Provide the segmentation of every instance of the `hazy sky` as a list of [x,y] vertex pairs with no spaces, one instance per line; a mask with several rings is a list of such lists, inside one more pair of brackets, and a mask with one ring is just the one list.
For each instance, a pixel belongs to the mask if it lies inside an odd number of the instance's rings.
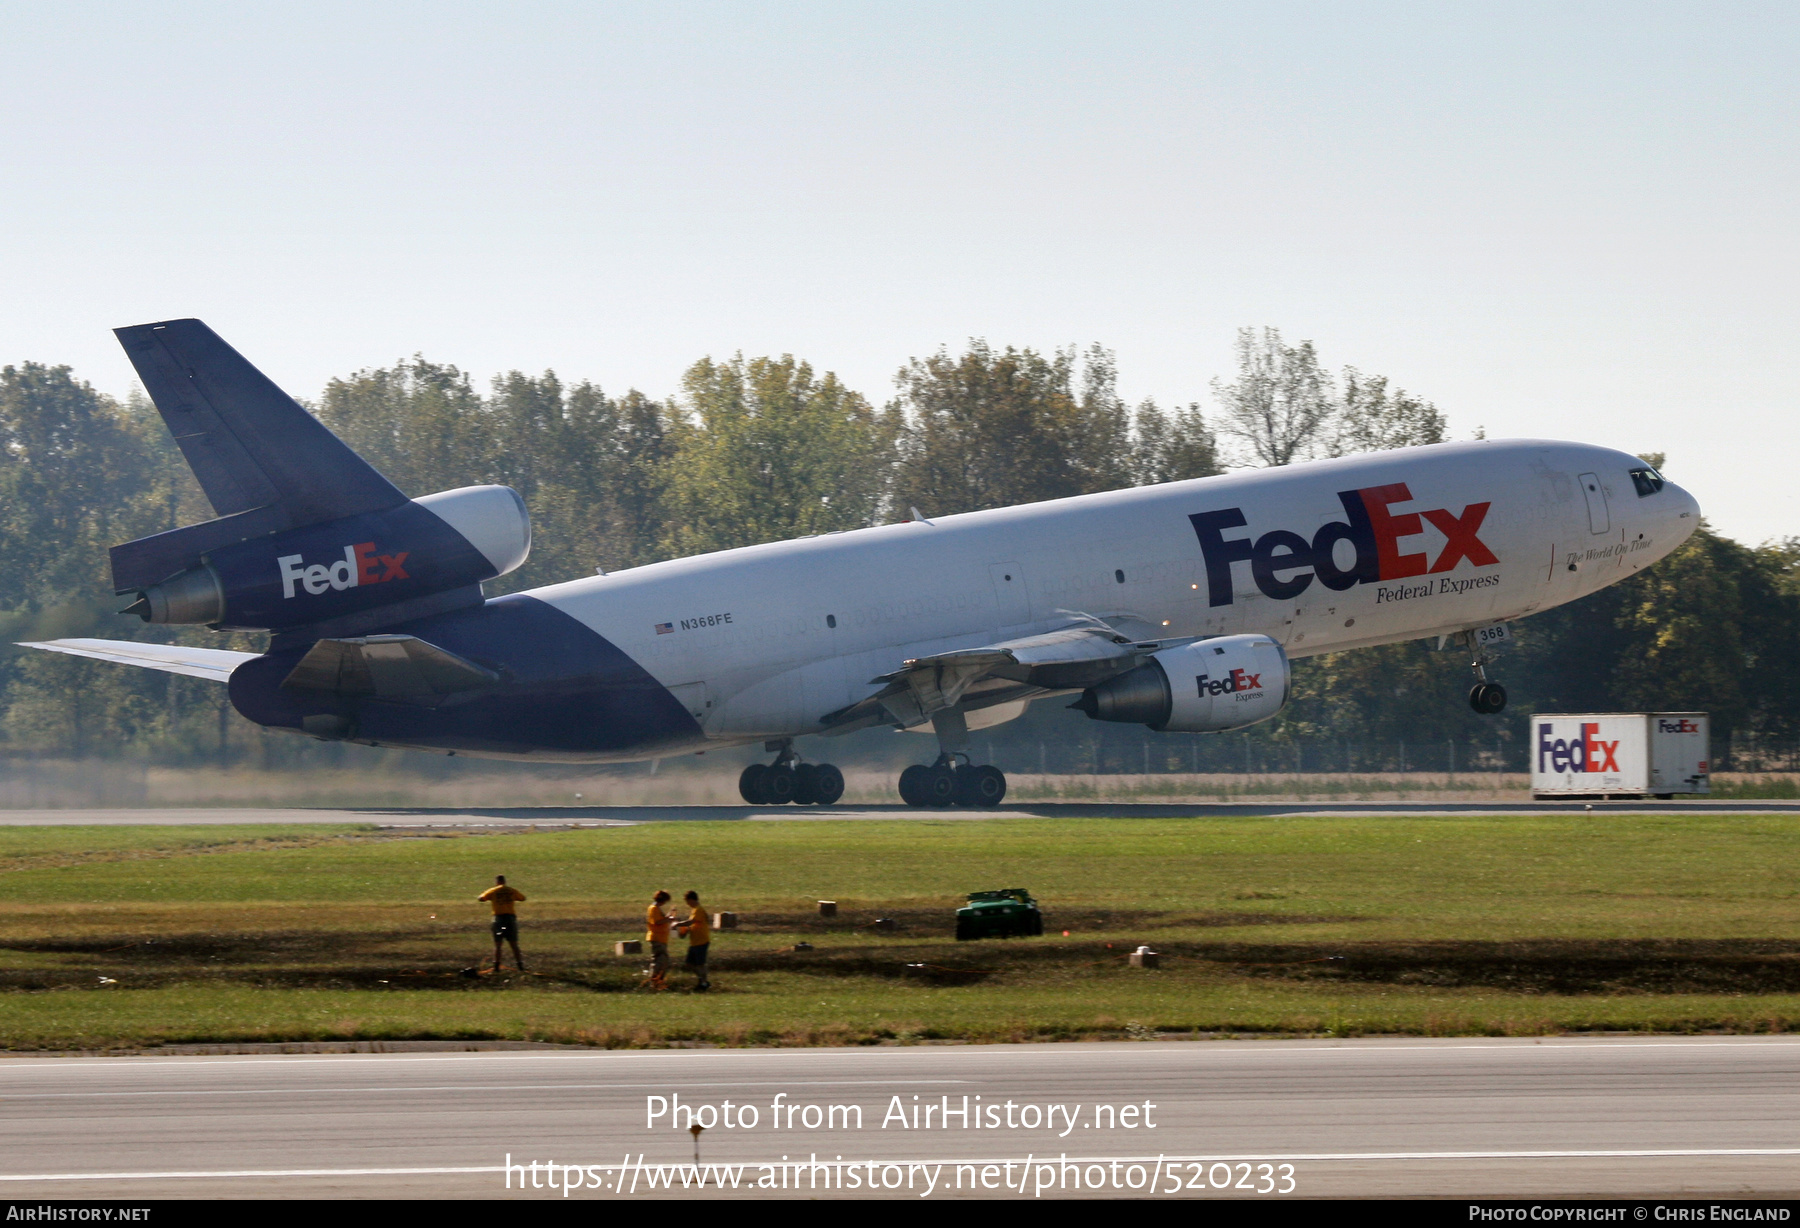
[[711,4],[89,3],[0,0],[0,361],[59,361],[114,394],[131,385],[111,327],[190,314],[206,320],[292,392],[312,397],[328,377],[418,352],[487,377],[515,366],[665,395],[697,356],[794,352],[881,402],[905,359],[980,335],[999,345],[1105,344],[1117,351],[1125,395],[1187,402],[1229,369],[1235,328],[1267,324],[1315,342],[1326,362],[1384,374],[1449,411],[1456,434],[1545,435],[1662,452],[1723,532],[1751,541],[1800,532],[1795,484],[1780,475],[1796,440],[1798,6],[1790,4],[981,4]]

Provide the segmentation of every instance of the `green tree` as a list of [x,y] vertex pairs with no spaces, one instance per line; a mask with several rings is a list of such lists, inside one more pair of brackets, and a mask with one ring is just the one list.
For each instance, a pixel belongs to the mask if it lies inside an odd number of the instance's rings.
[[1217,441],[1197,403],[1164,412],[1148,398],[1139,406],[1135,419],[1131,478],[1133,485],[1149,485],[1216,475],[1222,472]]
[[1029,348],[996,350],[978,338],[959,357],[942,350],[926,359],[914,359],[897,374],[903,418],[894,498],[898,507],[916,506],[933,516],[1047,500],[1131,484],[1130,417],[1115,394],[1111,354],[1097,347],[1091,350],[1081,393],[1075,391],[1076,360],[1073,348],[1046,357]]
[[1222,431],[1246,449],[1253,464],[1279,466],[1308,458],[1321,448],[1335,413],[1331,376],[1320,366],[1312,342],[1303,340],[1298,346],[1287,346],[1277,328],[1239,328],[1236,345],[1238,373],[1231,382],[1215,379],[1212,387],[1223,408]]
[[[320,419],[410,497],[499,479],[503,468],[498,441],[482,399],[463,372],[454,366],[432,363],[418,356],[387,368],[370,368],[328,383],[317,407]],[[528,438],[506,440],[507,449],[529,451],[533,442]]]
[[745,359],[740,355],[725,363],[702,358],[684,376],[681,411],[670,424],[662,501],[667,510],[665,547],[677,555],[715,550],[868,525],[876,521],[885,501],[892,433],[888,418],[875,414],[862,396],[844,387],[831,372],[817,378],[810,366],[791,357]]
[[1366,375],[1353,367],[1343,368],[1342,392],[1333,412],[1334,431],[1327,450],[1330,455],[1337,456],[1440,443],[1447,438],[1447,418],[1432,404],[1398,389],[1389,393],[1387,377]]

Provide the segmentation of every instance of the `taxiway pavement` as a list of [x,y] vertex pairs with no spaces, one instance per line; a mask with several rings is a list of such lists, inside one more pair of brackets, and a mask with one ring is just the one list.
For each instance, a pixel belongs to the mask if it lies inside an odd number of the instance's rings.
[[[754,1106],[757,1125],[727,1127],[716,1115],[699,1142],[703,1165],[744,1165],[737,1189],[703,1191],[707,1197],[867,1195],[867,1189],[757,1189],[764,1164],[782,1159],[854,1160],[893,1197],[1032,1197],[1052,1160],[1061,1195],[1150,1196],[1147,1188],[1087,1188],[1088,1180],[1155,1183],[1161,1197],[1251,1196],[1266,1165],[1292,1164],[1293,1196],[1793,1196],[1800,1191],[1800,1040],[1781,1037],[1160,1042],[806,1049],[482,1052],[280,1056],[14,1058],[0,1061],[0,1198],[299,1197],[566,1197],[517,1164],[581,1165],[575,1198],[700,1197],[701,1189],[650,1189],[645,1166],[691,1163],[694,1144],[672,1106]],[[1015,1125],[976,1129],[940,1113],[967,1105],[1011,1114]],[[1013,1189],[979,1188],[989,1164],[1004,1165]],[[930,1193],[909,1162],[940,1167]],[[940,1111],[915,1129],[911,1113],[928,1105]],[[1068,1164],[1080,1165],[1081,1191],[1068,1188]]]

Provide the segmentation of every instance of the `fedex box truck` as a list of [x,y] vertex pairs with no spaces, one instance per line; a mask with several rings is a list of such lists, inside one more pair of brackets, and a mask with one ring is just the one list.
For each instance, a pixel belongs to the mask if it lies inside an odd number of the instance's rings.
[[1709,722],[1707,713],[1535,714],[1531,718],[1531,785],[1534,797],[1598,796],[1602,797],[1669,796],[1676,794],[1704,794],[1709,792]]

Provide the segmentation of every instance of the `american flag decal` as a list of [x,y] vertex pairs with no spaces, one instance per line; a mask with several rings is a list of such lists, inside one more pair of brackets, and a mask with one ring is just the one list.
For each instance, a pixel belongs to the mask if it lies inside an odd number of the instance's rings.
[[659,635],[669,634],[673,632],[674,628],[673,623],[660,623],[655,625],[655,632]]

